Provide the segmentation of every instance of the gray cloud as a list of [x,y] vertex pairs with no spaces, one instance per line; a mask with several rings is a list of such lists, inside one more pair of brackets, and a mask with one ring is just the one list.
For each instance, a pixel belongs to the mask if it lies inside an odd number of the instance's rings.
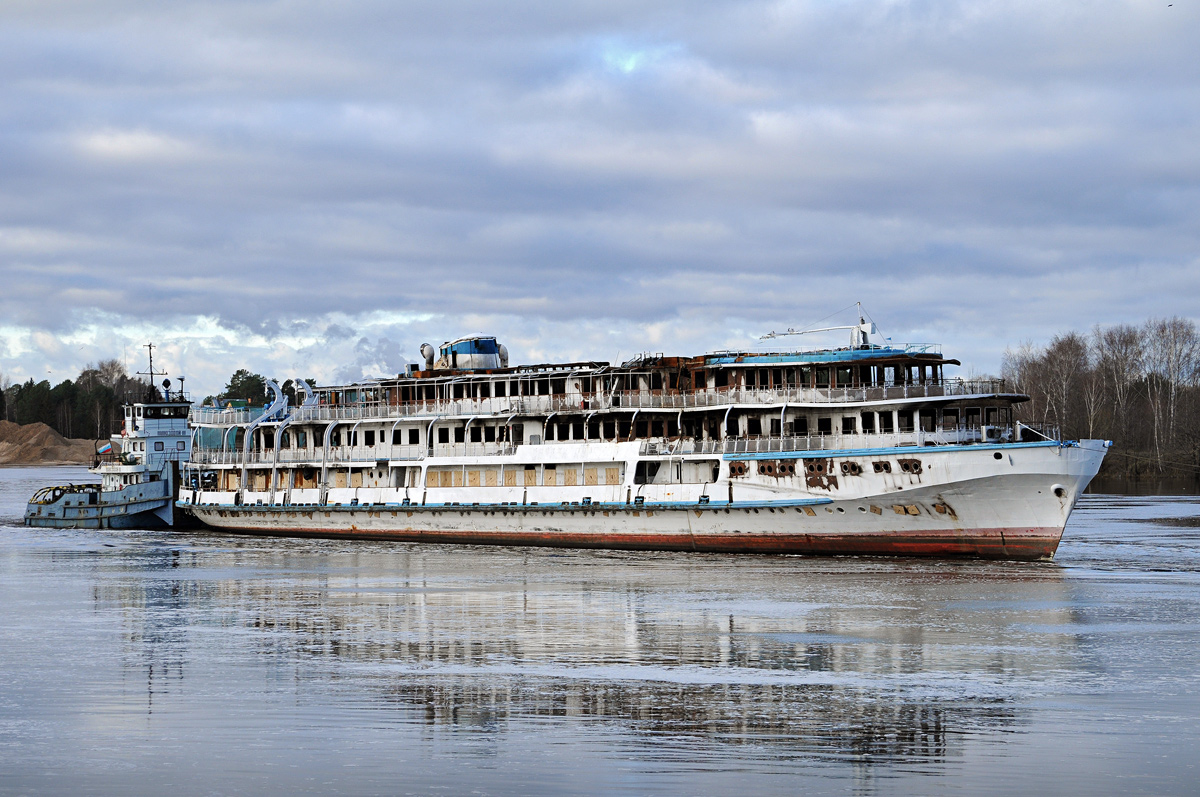
[[[901,336],[929,332],[995,371],[1003,345],[1069,328],[1196,311],[1200,191],[1200,62],[1193,56],[1197,9],[1104,2],[1083,6],[948,2],[647,4],[623,2],[487,4],[110,2],[8,3],[0,14],[0,320],[8,339],[0,371],[35,374],[48,354],[32,342],[39,331],[84,345],[192,330],[192,362],[238,354],[269,367],[307,366],[328,376],[393,371],[423,338],[436,342],[480,326],[511,336],[515,358],[612,355],[576,350],[581,342],[628,351],[653,347],[638,338],[666,323],[675,331],[662,338],[686,352],[724,344],[733,329],[797,325],[861,298]],[[366,337],[371,353],[345,347]]]

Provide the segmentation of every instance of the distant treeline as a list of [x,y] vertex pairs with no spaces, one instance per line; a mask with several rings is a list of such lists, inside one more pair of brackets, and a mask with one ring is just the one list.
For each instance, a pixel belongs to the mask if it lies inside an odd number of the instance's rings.
[[75,380],[66,380],[54,387],[46,380],[35,382],[31,379],[22,384],[5,384],[0,394],[0,417],[19,424],[41,422],[49,425],[65,437],[102,439],[119,430],[123,419],[122,404],[157,396],[156,392],[148,382],[130,376],[118,360],[105,360],[96,365],[88,365]]
[[[157,388],[138,376],[130,376],[118,360],[105,360],[96,365],[89,364],[74,380],[66,380],[54,387],[48,380],[7,385],[7,380],[0,381],[0,418],[20,424],[43,422],[68,438],[105,439],[121,430],[124,418],[123,405],[130,402],[159,400],[163,397]],[[206,397],[205,403],[212,403],[213,399],[242,399],[253,405],[262,405],[266,397],[267,378],[244,369],[237,369],[220,395]],[[290,380],[281,387],[291,401],[295,402],[295,393]]]
[[1057,425],[1065,439],[1102,438],[1114,441],[1114,448],[1106,462],[1105,472],[1128,475],[1200,475],[1200,334],[1192,321],[1176,317],[1134,325],[1097,326],[1088,334],[1069,332],[1055,336],[1044,348],[1028,343],[1005,354],[1002,375],[1032,400],[1016,407],[1018,419]]

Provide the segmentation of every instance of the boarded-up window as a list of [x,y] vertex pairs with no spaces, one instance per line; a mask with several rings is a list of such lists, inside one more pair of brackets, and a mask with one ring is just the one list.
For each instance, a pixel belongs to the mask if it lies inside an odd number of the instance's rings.
[[543,485],[557,485],[557,470],[552,466],[546,466],[544,470],[543,481]]
[[492,470],[485,471],[485,485],[489,487],[493,487],[497,486],[498,475],[496,471]]
[[536,468],[533,466],[527,466],[524,473],[524,486],[535,486],[537,483],[537,477]]
[[620,483],[619,468],[615,467],[610,467],[605,469],[606,479],[606,485],[619,485]]
[[517,471],[509,469],[504,472],[504,485],[507,486],[512,487],[517,485]]
[[594,468],[585,469],[585,486],[596,486],[598,483],[598,470]]
[[577,470],[574,468],[568,468],[563,470],[564,484],[568,486],[575,486],[577,479]]
[[467,471],[468,486],[472,487],[476,487],[480,486],[480,475],[479,471]]
[[451,486],[455,487],[459,487],[463,486],[463,475],[461,471],[456,469],[450,472],[451,478]]

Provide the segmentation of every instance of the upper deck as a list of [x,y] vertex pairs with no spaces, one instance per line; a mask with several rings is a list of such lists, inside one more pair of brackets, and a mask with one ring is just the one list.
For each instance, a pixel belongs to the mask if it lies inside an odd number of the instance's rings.
[[[410,371],[401,377],[314,388],[312,400],[292,410],[293,421],[328,421],[373,418],[494,416],[653,410],[691,411],[736,406],[842,406],[990,397],[1018,403],[1027,397],[1010,391],[1002,380],[965,380],[945,377],[944,367],[959,362],[942,356],[938,347],[924,344],[899,347],[865,346],[813,351],[741,352],[720,351],[693,358],[643,355],[616,366],[597,361],[466,369],[444,367]],[[244,410],[203,407],[193,410],[192,421],[201,426],[228,426],[252,423],[264,413],[262,408]]]

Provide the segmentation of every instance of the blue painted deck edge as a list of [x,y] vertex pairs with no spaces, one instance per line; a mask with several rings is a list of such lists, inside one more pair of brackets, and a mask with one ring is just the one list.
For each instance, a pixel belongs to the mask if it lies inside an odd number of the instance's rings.
[[926,446],[915,446],[830,450],[825,450],[736,453],[724,454],[723,459],[729,461],[750,461],[763,459],[802,458],[814,459],[821,458],[864,456],[883,456],[960,451],[985,451],[1057,447],[1078,447],[1078,442],[1038,441],[1036,442]]
[[708,503],[688,502],[650,502],[639,504],[593,502],[589,504],[574,503],[565,506],[561,504],[492,504],[488,503],[470,504],[414,504],[386,503],[350,505],[346,504],[242,504],[190,504],[184,501],[177,501],[176,506],[183,509],[194,509],[198,508],[257,511],[316,511],[401,510],[408,511],[427,510],[478,511],[510,510],[537,511],[574,511],[598,509],[605,510],[628,510],[632,511],[670,509],[680,510],[711,509],[754,509],[816,506],[834,503],[832,498],[811,498],[756,502],[744,502],[712,501]]

